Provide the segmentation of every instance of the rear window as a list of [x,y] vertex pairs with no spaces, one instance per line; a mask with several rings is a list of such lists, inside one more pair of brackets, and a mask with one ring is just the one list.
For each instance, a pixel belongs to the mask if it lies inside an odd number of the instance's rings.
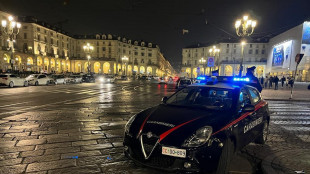
[[190,85],[191,83],[191,81],[189,80],[181,80],[180,83],[181,85],[185,84]]

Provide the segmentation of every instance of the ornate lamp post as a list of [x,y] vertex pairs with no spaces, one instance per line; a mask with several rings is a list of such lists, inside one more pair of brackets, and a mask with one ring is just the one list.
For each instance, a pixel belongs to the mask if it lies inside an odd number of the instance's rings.
[[239,19],[235,22],[236,34],[241,37],[248,36],[249,36],[253,33],[257,23],[256,22],[255,20],[250,20],[248,16],[243,16],[243,19],[241,20]]
[[243,69],[244,53],[244,47],[246,43],[247,42],[243,41],[241,43],[241,50],[242,58],[240,64],[239,71],[239,75],[241,78]]
[[[129,59],[129,58],[125,56],[121,58],[122,62],[123,65],[125,62],[125,73],[124,73],[127,77],[127,65],[126,65]],[[122,65],[122,67],[123,67],[123,66]]]
[[92,47],[88,42],[87,44],[83,46],[84,51],[88,60],[88,73],[90,73],[90,67],[91,69],[90,62],[91,54],[94,49],[93,45]]
[[[241,21],[239,18],[235,23],[236,34],[241,37],[251,36],[249,35],[253,34],[255,28],[257,24],[255,20],[251,20],[246,14]],[[247,43],[243,41],[241,43],[242,48],[241,53],[242,51],[242,59],[240,64],[240,68],[239,75],[241,78],[243,69],[244,50],[244,45]]]
[[204,73],[203,75],[205,75],[205,65],[206,61],[203,57],[199,60],[200,64],[202,64],[203,65]]
[[11,16],[8,17],[8,21],[6,20],[2,20],[2,29],[7,36],[9,38],[7,39],[8,43],[11,53],[11,57],[10,61],[12,70],[13,70],[13,65],[15,60],[14,59],[14,42],[16,42],[16,36],[18,35],[19,31],[20,27],[21,29],[21,24],[13,20],[15,19]]

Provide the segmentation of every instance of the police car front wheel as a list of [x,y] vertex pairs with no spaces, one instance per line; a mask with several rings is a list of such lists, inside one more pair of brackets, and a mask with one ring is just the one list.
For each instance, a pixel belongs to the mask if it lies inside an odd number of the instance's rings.
[[256,144],[266,144],[264,143],[268,140],[267,139],[269,128],[269,124],[266,122],[265,121],[262,129],[262,132],[257,138],[255,141]]
[[224,174],[228,173],[231,161],[233,157],[235,149],[234,143],[231,139],[227,139],[224,143],[224,144],[221,155],[219,161],[217,169],[216,174]]

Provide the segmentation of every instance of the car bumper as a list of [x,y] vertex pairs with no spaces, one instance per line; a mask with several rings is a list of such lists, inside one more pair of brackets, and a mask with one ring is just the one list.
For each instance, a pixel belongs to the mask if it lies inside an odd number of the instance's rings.
[[[217,167],[222,148],[217,143],[213,143],[209,146],[205,145],[198,148],[186,149],[186,158],[182,158],[164,155],[162,155],[161,148],[166,145],[158,144],[150,156],[146,161],[143,155],[141,145],[139,141],[132,138],[125,134],[124,145],[125,149],[124,150],[125,156],[137,163],[141,164],[145,166],[169,172],[182,172],[189,173],[210,172],[215,171]],[[184,168],[185,163],[190,163],[191,167]]]

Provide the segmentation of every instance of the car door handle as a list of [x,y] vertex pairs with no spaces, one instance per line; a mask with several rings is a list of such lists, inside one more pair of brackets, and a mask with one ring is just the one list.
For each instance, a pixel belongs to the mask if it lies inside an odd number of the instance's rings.
[[250,115],[252,116],[256,116],[258,114],[255,112]]

